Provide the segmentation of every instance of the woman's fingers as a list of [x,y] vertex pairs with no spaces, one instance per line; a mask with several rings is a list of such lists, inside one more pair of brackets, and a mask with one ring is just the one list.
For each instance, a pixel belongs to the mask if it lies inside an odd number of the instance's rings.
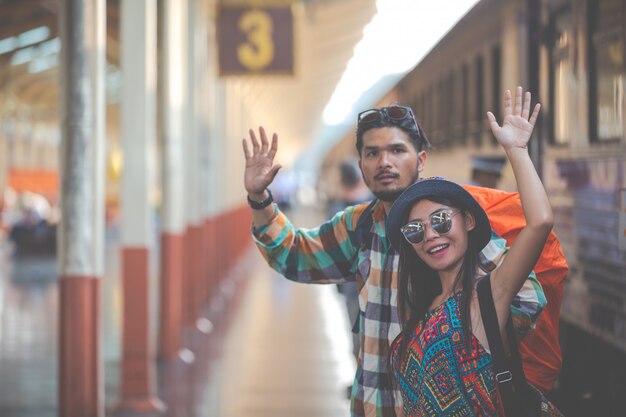
[[524,98],[524,102],[521,116],[526,120],[528,120],[530,111],[530,108],[531,96],[530,92],[526,92]]
[[523,91],[521,86],[518,86],[516,89],[514,115],[521,115],[522,109],[522,91]]
[[540,108],[541,107],[540,103],[537,103],[534,108],[533,112],[530,118],[529,123],[533,126],[534,126],[537,120],[539,114]]
[[504,99],[504,116],[505,118],[510,115],[512,114],[512,103],[511,94],[510,90],[507,89],[505,92]]
[[499,126],[495,117],[491,111],[487,112],[487,118],[491,129],[495,132],[499,127]]

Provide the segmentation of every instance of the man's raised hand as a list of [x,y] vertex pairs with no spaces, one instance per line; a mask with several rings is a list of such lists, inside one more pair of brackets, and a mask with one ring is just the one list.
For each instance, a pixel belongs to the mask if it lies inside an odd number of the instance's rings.
[[277,151],[278,137],[275,132],[272,136],[272,141],[270,146],[264,127],[259,127],[260,144],[253,129],[249,129],[250,140],[252,147],[252,153],[250,150],[246,138],[242,140],[244,155],[246,160],[244,176],[244,186],[251,197],[256,196],[261,196],[274,179],[276,175],[281,167],[279,164],[273,165],[273,160]]

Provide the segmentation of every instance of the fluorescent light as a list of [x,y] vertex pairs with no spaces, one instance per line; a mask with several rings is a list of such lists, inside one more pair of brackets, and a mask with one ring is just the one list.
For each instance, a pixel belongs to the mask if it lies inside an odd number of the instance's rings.
[[42,26],[37,28],[26,31],[17,36],[17,39],[19,47],[23,47],[38,43],[43,41],[47,39],[50,34],[50,29],[46,26]]
[[50,35],[50,29],[46,26],[42,26],[37,28],[26,31],[16,36],[13,36],[0,40],[0,55],[7,53],[19,48],[23,48],[46,40]]

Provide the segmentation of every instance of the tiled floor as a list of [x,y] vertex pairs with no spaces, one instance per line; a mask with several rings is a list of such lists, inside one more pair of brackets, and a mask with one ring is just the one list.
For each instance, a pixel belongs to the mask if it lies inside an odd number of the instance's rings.
[[8,246],[2,242],[0,252],[0,416],[23,417],[49,417],[56,416],[56,393],[57,319],[58,301],[56,279],[56,267],[54,259],[37,259],[26,261],[13,261],[8,257]]
[[[198,328],[185,329],[185,345],[190,349],[181,360],[158,364],[160,399],[168,405],[167,417],[270,417],[321,417],[348,416],[349,403],[345,393],[354,373],[354,365],[349,344],[348,321],[341,298],[334,286],[310,286],[291,283],[270,270],[252,246],[245,257],[223,282],[218,295],[204,313],[207,319],[199,322]],[[18,262],[9,257],[7,244],[3,243],[0,252],[0,417],[57,417],[57,340],[58,293],[55,259],[41,259]],[[103,287],[103,311],[106,416],[131,417],[132,413],[116,411],[113,407],[119,394],[120,304],[119,262],[115,231],[109,231],[107,243],[107,272]]]
[[348,342],[348,325],[334,286],[306,286],[294,284],[264,269],[253,277],[242,300],[242,307],[233,322],[232,330],[224,340],[224,355],[219,367],[219,416],[226,417],[260,416],[275,417],[336,417],[348,415],[348,402],[345,398],[345,393],[354,373]]

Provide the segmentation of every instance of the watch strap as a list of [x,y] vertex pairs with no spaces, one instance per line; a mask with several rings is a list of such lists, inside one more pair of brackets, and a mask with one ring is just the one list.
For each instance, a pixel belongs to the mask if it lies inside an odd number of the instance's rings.
[[269,196],[265,200],[259,201],[255,201],[251,199],[250,198],[248,194],[247,199],[247,200],[250,207],[255,210],[261,210],[267,207],[271,204],[273,203],[273,196],[269,188],[265,190],[267,191]]

